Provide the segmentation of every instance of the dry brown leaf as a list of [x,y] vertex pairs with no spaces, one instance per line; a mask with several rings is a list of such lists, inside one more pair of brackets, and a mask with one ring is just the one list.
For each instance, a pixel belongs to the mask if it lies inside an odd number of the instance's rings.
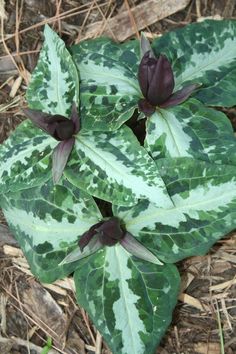
[[130,11],[124,11],[113,17],[107,21],[102,33],[100,31],[104,25],[103,21],[96,22],[89,25],[85,28],[84,38],[90,38],[94,37],[98,34],[113,37],[115,33],[115,39],[119,41],[123,41],[128,38],[135,34],[135,29],[131,22],[130,17],[130,12],[131,12],[133,18],[136,25],[138,31],[139,31],[154,23],[175,13],[185,8],[189,4],[190,0],[149,0],[145,2],[145,5],[142,3],[130,9]]
[[23,300],[24,308],[29,312],[30,316],[34,318],[35,322],[37,322],[40,328],[43,328],[45,332],[47,332],[49,337],[52,337],[54,342],[55,346],[61,349],[63,345],[66,325],[66,317],[61,308],[53,298],[48,291],[45,290],[41,285],[34,281],[29,283],[30,287],[24,291],[23,296]]
[[210,311],[210,307],[209,306],[204,304],[204,305],[197,299],[187,294],[183,293],[179,295],[179,300],[183,302],[188,305],[192,306],[202,311],[207,312],[205,311]]

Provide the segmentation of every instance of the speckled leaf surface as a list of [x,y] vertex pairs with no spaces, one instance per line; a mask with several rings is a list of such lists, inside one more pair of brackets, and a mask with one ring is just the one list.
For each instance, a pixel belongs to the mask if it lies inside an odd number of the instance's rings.
[[114,354],[153,354],[162,336],[170,322],[173,309],[176,303],[179,289],[179,275],[175,265],[170,265],[158,266],[138,259],[129,255],[119,244],[113,247],[107,247],[96,254],[83,261],[79,266],[74,275],[78,303],[85,308],[93,322],[105,339],[110,348]]
[[174,208],[158,208],[148,201],[143,201],[131,208],[114,207],[114,213],[125,222],[127,231],[134,235],[160,259],[165,262],[175,262],[186,257],[206,253],[212,244],[236,227],[236,167],[230,166],[212,164],[205,162],[196,161],[191,158],[177,158],[175,159],[162,159],[158,160],[158,165],[170,196],[174,204]]
[[44,282],[52,282],[57,279],[69,274],[76,268],[78,262],[68,264],[60,266],[58,265],[72,249],[77,243],[79,237],[93,225],[101,219],[101,215],[93,199],[87,194],[79,190],[67,182],[62,185],[53,186],[51,181],[41,186],[18,192],[2,196],[2,206],[5,217],[12,232],[18,241],[28,261],[34,275]]
[[35,68],[31,78],[30,84],[27,91],[27,101],[30,108],[42,111],[46,113],[55,114],[60,114],[66,116],[70,113],[72,102],[76,102],[78,105],[79,95],[79,82],[78,71],[68,50],[67,50],[63,41],[47,24],[44,31],[45,39],[36,68]]
[[107,37],[98,37],[100,38],[91,39],[83,41],[76,45],[72,46],[71,52],[76,54],[76,53],[81,51],[95,53],[99,52],[103,56],[111,58],[115,61],[117,61],[132,71],[135,76],[136,76],[140,59],[140,44],[139,40],[133,39],[127,41],[123,43],[116,43],[111,39]]
[[0,193],[14,192],[19,190],[33,187],[42,184],[51,177],[51,157],[52,150],[58,142],[54,139],[36,127],[28,120],[26,120],[18,126],[16,130],[11,135],[0,147]]
[[187,83],[198,83],[203,84],[195,95],[201,101],[209,105],[222,106],[232,106],[236,104],[236,88],[235,84],[236,76],[236,20],[223,20],[221,21],[207,20],[200,23],[191,24],[183,28],[166,34],[154,41],[152,46],[156,54],[165,53],[171,61],[175,75],[176,83],[175,90],[177,90],[183,85]]
[[139,86],[135,74],[137,63],[137,42],[135,41],[133,46],[118,45],[107,39],[96,39],[98,40],[85,41],[80,45],[72,47],[72,56],[79,70],[81,79],[80,88],[81,96],[80,111],[83,129],[98,131],[110,131],[118,129],[121,125],[131,117],[136,107],[140,94]]
[[229,164],[236,165],[236,140],[234,134],[233,129],[229,120],[223,113],[206,107],[195,99],[190,99],[184,103],[175,107],[166,109],[159,109],[146,121],[147,132],[145,140],[145,145],[147,149],[151,154],[154,159],[166,157],[192,157],[196,159],[222,164]]
[[171,207],[172,203],[166,191],[166,189],[155,163],[140,144],[130,129],[124,126],[115,132],[82,132],[77,135],[75,145],[70,159],[64,172],[67,179],[78,187],[99,198],[121,205],[133,205],[141,198],[149,199],[154,203],[163,207]]

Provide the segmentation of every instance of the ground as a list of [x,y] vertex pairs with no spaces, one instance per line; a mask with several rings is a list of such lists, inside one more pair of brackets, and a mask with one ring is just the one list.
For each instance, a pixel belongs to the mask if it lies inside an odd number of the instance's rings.
[[[0,144],[4,141],[10,133],[22,119],[20,108],[25,104],[24,95],[42,43],[42,31],[44,23],[49,22],[69,45],[91,36],[95,37],[104,32],[118,40],[124,40],[129,37],[136,37],[143,22],[146,27],[142,28],[150,38],[175,28],[203,19],[208,16],[215,18],[236,18],[235,0],[201,0],[131,1],[41,0],[0,0],[1,31],[4,39],[0,43]],[[84,354],[92,353],[101,354],[110,354],[109,350],[83,310],[76,305],[73,280],[69,278],[51,285],[40,284],[31,274],[26,261],[16,243],[8,231],[3,215],[0,214],[0,354],[41,353],[44,346],[45,353]],[[190,258],[178,264],[182,278],[182,285],[178,304],[175,310],[172,323],[157,350],[157,354],[216,354],[221,353],[232,354],[236,353],[236,238],[236,233],[231,233],[216,244],[206,256]],[[223,108],[236,130],[236,108],[227,110]],[[46,344],[52,337],[53,349],[47,351]],[[121,17],[124,25],[119,28]],[[225,349],[221,347],[223,337]]]

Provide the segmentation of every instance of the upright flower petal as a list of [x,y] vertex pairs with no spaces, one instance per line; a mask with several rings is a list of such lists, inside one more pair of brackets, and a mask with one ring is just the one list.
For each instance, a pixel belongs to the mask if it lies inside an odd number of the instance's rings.
[[71,139],[63,141],[60,142],[55,148],[53,152],[52,159],[52,169],[53,181],[55,184],[58,183],[62,175],[67,162],[75,142],[75,138],[71,138]]
[[150,54],[149,55],[150,58],[155,58],[155,56],[150,44],[149,40],[146,37],[142,31],[141,35],[140,48],[141,58],[149,51]]
[[59,265],[62,265],[74,262],[89,256],[91,255],[103,247],[103,246],[100,242],[97,235],[95,235],[90,241],[85,248],[81,251],[82,250],[78,247],[66,256]]
[[156,64],[154,73],[152,76],[148,90],[148,94],[146,97],[150,103],[154,106],[160,105],[162,103],[167,100],[168,97],[172,94],[174,87],[174,77],[171,65],[167,58],[163,55],[160,55],[158,59]]
[[149,52],[147,52],[143,57],[139,66],[138,77],[139,83],[143,96],[146,97],[148,92],[149,83],[148,82],[148,70],[149,56]]
[[160,261],[159,261],[157,257],[145,247],[138,241],[129,233],[128,232],[124,235],[126,236],[120,241],[120,243],[128,252],[136,257],[150,262],[158,265],[162,265],[163,263]]
[[179,90],[174,93],[163,103],[159,105],[162,108],[171,107],[179,104],[183,102],[191,95],[194,90],[200,86],[199,84],[192,84],[190,85],[185,87]]

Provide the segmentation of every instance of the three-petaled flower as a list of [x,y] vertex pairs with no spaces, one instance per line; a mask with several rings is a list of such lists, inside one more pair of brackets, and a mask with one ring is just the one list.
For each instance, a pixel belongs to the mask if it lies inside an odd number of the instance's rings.
[[91,228],[82,235],[79,241],[79,246],[65,257],[60,264],[61,265],[73,262],[86,257],[94,253],[100,249],[106,246],[110,247],[115,245],[119,243],[122,246],[131,254],[139,258],[150,262],[156,264],[162,265],[162,262],[159,261],[156,256],[138,241],[128,232],[124,228],[117,217],[111,217],[106,220],[101,221],[92,226]]
[[24,114],[38,127],[56,139],[59,143],[54,149],[52,157],[52,174],[54,183],[58,183],[62,175],[70,154],[74,145],[75,141],[75,134],[79,133],[80,127],[80,122],[76,105],[77,104],[73,103],[71,112],[70,119],[67,118],[61,115],[51,115],[37,110],[33,110],[28,108],[23,110]]
[[157,106],[161,108],[171,107],[181,103],[186,100],[199,85],[197,84],[191,84],[173,93],[175,84],[173,71],[170,63],[166,56],[162,55],[156,58],[151,48],[149,41],[142,34],[141,41],[141,49],[143,56],[139,66],[138,77],[141,90],[144,97],[138,101],[139,110],[145,113],[146,116],[149,116],[155,112]]

